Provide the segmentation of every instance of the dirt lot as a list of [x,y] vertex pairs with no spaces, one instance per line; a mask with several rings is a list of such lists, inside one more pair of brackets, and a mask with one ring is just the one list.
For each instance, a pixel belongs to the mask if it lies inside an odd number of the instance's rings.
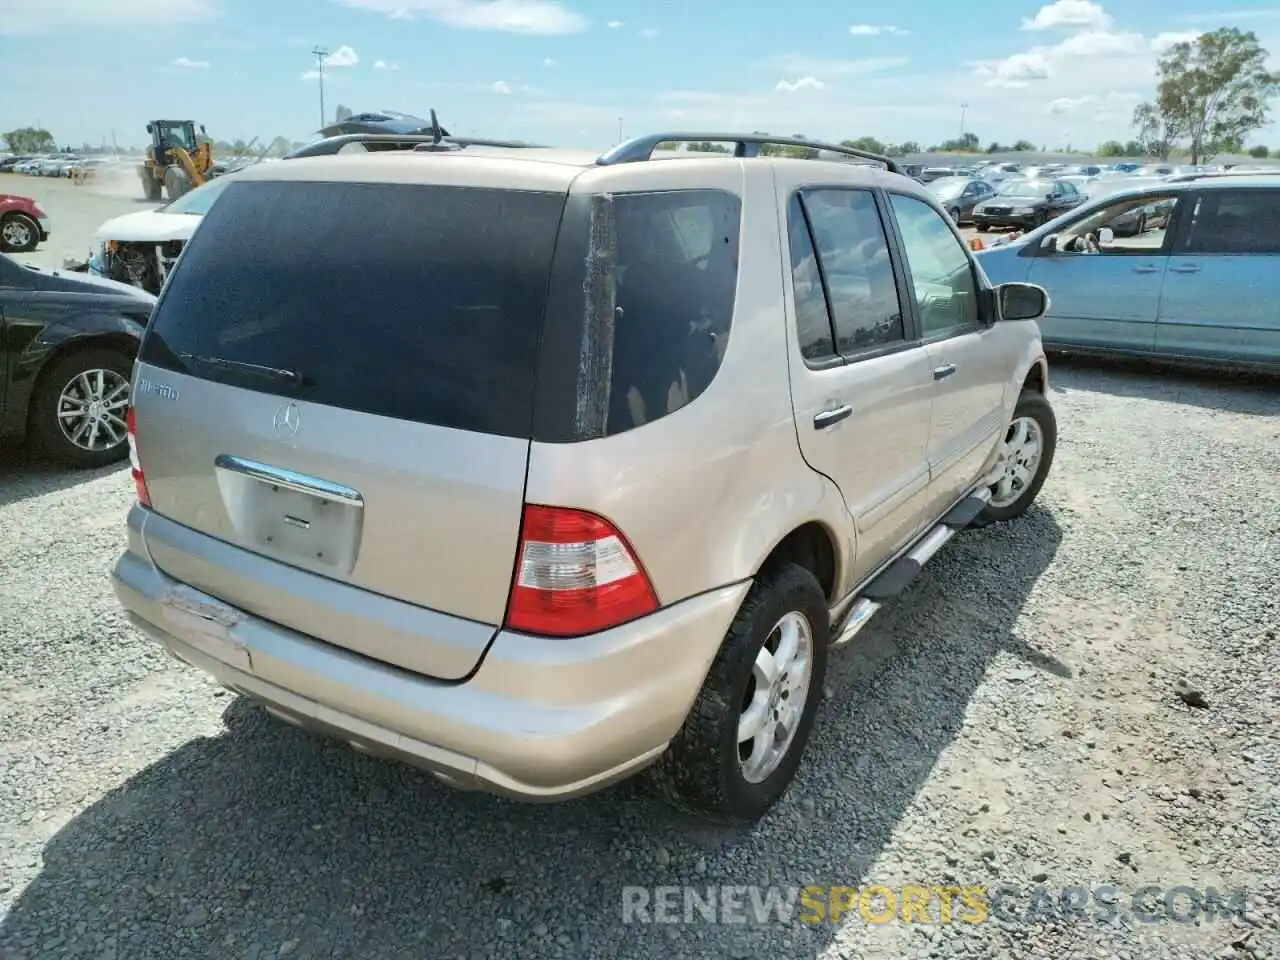
[[[1062,432],[1056,463],[1036,508],[1020,522],[966,533],[950,543],[914,586],[833,660],[827,700],[799,780],[770,817],[745,833],[708,828],[677,816],[628,785],[565,806],[529,807],[451,791],[406,767],[365,757],[280,724],[165,656],[124,622],[107,583],[133,493],[126,468],[71,475],[0,449],[0,954],[5,960],[295,958],[607,957],[776,958],[1280,958],[1280,590],[1280,384],[1125,367],[1054,363],[1051,394]],[[854,907],[842,923],[750,922],[622,923],[624,887],[772,885],[786,891],[809,884],[929,887],[928,922],[876,922],[878,899]],[[113,215],[67,185],[19,177],[68,225]],[[941,923],[943,890],[983,886],[986,922],[956,898],[950,923]],[[1210,886],[1231,916],[1205,915]]]
[[59,267],[65,257],[86,258],[89,252],[93,235],[101,224],[114,217],[157,207],[142,197],[140,182],[130,168],[120,167],[95,182],[76,187],[69,179],[35,177],[16,174],[0,174],[0,192],[29,197],[39,202],[50,216],[52,237],[31,253],[16,255],[17,259],[40,266]]

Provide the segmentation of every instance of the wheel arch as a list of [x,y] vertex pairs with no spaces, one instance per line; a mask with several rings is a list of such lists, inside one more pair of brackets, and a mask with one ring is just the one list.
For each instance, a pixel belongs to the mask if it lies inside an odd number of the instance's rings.
[[27,387],[25,395],[20,398],[21,421],[23,432],[30,433],[35,405],[32,401],[58,363],[68,357],[96,349],[112,350],[132,359],[137,353],[139,341],[126,333],[118,331],[91,333],[61,342],[44,357],[32,376],[26,381]]
[[1047,396],[1048,392],[1048,366],[1045,357],[1039,357],[1032,364],[1023,380],[1022,389],[1032,391]]
[[840,557],[836,536],[827,524],[817,520],[808,520],[791,530],[775,543],[758,567],[756,574],[791,563],[804,567],[814,575],[829,603],[833,602],[841,574]]

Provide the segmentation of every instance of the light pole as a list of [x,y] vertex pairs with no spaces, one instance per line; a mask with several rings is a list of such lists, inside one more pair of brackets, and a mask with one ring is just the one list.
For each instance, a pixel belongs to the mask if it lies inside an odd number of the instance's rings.
[[317,66],[319,93],[320,109],[320,127],[323,128],[326,124],[326,115],[324,93],[324,82],[323,67],[325,60],[329,55],[329,51],[320,45],[313,48],[312,53],[317,59]]
[[960,137],[962,141],[965,135],[966,119],[967,110],[969,106],[967,103],[961,103]]
[[622,143],[624,139],[624,118],[620,117],[618,119],[618,143]]

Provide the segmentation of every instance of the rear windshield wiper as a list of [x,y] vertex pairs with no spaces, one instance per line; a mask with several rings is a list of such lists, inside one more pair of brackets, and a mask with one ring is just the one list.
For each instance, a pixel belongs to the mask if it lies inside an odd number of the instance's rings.
[[231,370],[235,370],[275,379],[288,381],[299,387],[306,385],[310,382],[301,372],[285,368],[281,368],[218,357],[208,357],[180,351],[176,356],[185,361],[208,365]]

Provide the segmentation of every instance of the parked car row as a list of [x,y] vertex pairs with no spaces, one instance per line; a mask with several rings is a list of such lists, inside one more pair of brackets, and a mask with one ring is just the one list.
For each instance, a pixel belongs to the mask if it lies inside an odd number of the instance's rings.
[[116,157],[84,156],[69,154],[52,154],[37,156],[17,156],[0,159],[0,173],[8,172],[43,177],[72,177],[75,170],[92,171],[104,165],[116,161]]

